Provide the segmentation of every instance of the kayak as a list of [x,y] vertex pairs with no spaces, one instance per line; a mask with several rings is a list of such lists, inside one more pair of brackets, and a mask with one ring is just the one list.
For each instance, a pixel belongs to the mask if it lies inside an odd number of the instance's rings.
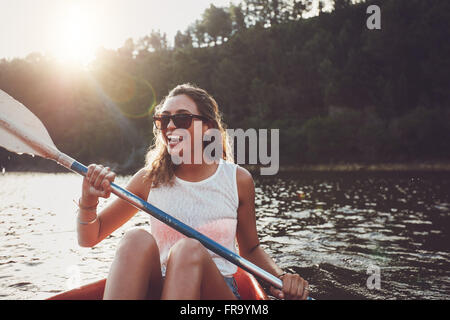
[[[58,294],[46,299],[49,300],[102,300],[106,282],[106,278],[98,281]],[[234,275],[237,285],[239,294],[243,300],[268,300],[268,297],[256,279],[250,274],[238,267],[238,271]]]

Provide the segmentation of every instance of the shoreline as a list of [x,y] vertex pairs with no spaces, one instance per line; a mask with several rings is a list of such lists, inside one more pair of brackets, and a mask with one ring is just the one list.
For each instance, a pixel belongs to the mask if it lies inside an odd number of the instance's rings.
[[[323,164],[318,164],[280,165],[278,173],[288,172],[392,172],[415,171],[438,172],[450,172],[450,162],[422,162],[420,163],[379,163],[375,164],[353,163]],[[8,169],[6,168],[3,174],[10,172],[28,172],[51,173],[58,173],[71,172],[71,171],[56,164],[52,164],[41,166],[33,166],[29,167],[21,165],[14,168]],[[260,165],[253,165],[244,164],[240,165],[251,172],[259,171],[264,166]],[[122,175],[134,174],[134,171],[122,170],[118,168],[115,172]],[[0,177],[2,174],[2,168],[0,168]]]
[[[444,172],[450,172],[450,162],[424,162],[422,163],[380,163],[374,164],[352,163],[328,164],[311,164],[289,165],[281,165],[278,172],[388,172],[411,171]],[[257,171],[264,166],[258,165],[242,165],[250,171]]]

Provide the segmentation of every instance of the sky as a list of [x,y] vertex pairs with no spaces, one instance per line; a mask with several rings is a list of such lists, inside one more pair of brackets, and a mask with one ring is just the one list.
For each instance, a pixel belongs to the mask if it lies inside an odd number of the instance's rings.
[[122,46],[126,39],[131,37],[135,41],[150,33],[152,29],[167,33],[168,39],[172,43],[177,30],[185,31],[189,24],[200,18],[204,10],[212,3],[217,6],[228,6],[230,2],[239,3],[235,0],[66,0],[0,0],[0,59],[24,58],[33,51],[48,54],[60,59],[72,59],[86,62],[94,57],[96,48],[102,46],[108,49],[116,49]]

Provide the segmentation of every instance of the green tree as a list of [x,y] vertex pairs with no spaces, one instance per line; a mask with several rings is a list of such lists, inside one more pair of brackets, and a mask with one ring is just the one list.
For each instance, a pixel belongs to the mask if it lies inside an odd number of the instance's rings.
[[265,26],[273,26],[283,22],[301,19],[304,12],[311,10],[313,1],[311,0],[243,0],[246,8],[246,14],[253,24],[256,23],[260,23]]
[[134,42],[132,38],[128,38],[123,45],[123,46],[118,49],[118,51],[119,55],[127,59],[131,59],[133,57],[134,49],[135,51],[135,46]]
[[197,20],[187,28],[187,33],[190,34],[194,41],[197,47],[202,47],[205,43],[206,45],[206,39],[207,35],[206,32],[206,28],[202,20]]
[[338,11],[346,9],[350,7],[352,3],[352,0],[333,0],[333,6],[335,11]]
[[213,42],[215,46],[220,38],[221,44],[230,36],[232,29],[232,23],[229,11],[225,10],[224,8],[216,7],[211,3],[210,7],[205,10],[202,16],[202,25],[206,33]]
[[[89,69],[62,68],[56,60],[47,55],[31,54],[24,59],[0,60],[0,88],[24,104],[43,121],[58,146],[86,163],[98,160],[125,164],[133,160],[140,145],[147,147],[152,138],[151,112],[154,101],[159,102],[176,84],[192,82],[214,94],[229,128],[280,128],[280,155],[283,162],[379,161],[448,160],[450,156],[450,76],[450,44],[447,39],[450,28],[450,1],[428,0],[368,0],[363,3],[338,2],[337,11],[324,12],[317,17],[300,20],[291,7],[299,3],[308,6],[307,1],[244,1],[241,9],[223,8],[230,16],[232,33],[225,42],[220,32],[208,30],[202,17],[176,36],[174,48],[168,46],[166,36],[155,30],[135,43],[130,37],[118,50],[99,49]],[[369,4],[380,5],[383,13],[383,28],[379,33],[365,28],[366,10]],[[0,148],[0,165],[26,165],[28,160],[22,157],[16,159]],[[249,10],[245,3],[265,4],[269,14]],[[133,143],[128,137],[135,129],[143,142]],[[281,20],[271,25],[270,19],[276,16]],[[216,46],[211,47],[212,35],[216,35]],[[261,21],[255,24],[252,17]]]
[[189,32],[183,33],[181,31],[177,31],[177,32],[174,38],[174,47],[177,48],[183,48],[192,47],[192,38]]
[[233,33],[241,31],[245,29],[246,28],[245,15],[243,10],[241,4],[237,5],[238,6],[231,4],[229,9],[232,22],[232,31]]

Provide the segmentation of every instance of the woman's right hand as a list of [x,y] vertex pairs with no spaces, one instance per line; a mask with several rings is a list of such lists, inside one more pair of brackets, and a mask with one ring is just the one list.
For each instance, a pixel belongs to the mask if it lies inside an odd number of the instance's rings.
[[83,180],[82,189],[82,202],[84,206],[88,206],[95,205],[99,197],[109,198],[111,191],[111,184],[114,180],[116,175],[111,171],[109,167],[104,167],[101,165],[93,164],[88,165],[88,171],[86,175]]

